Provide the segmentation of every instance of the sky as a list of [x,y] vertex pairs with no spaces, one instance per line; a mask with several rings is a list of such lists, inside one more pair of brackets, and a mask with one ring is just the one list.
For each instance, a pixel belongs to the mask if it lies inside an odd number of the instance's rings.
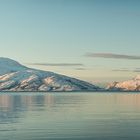
[[26,66],[49,71],[53,71],[62,74],[78,78],[92,82],[105,81],[109,81],[129,79],[139,74],[140,70],[139,62],[140,62],[140,0],[0,0],[0,57],[7,57],[18,61]]

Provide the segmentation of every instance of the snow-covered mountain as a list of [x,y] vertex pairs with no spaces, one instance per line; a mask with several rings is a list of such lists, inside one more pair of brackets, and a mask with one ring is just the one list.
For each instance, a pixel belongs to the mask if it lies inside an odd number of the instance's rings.
[[108,85],[107,89],[113,91],[111,90],[115,91],[119,91],[117,90],[122,91],[140,91],[140,75],[139,75],[134,78],[134,79],[122,82],[114,82]]
[[96,91],[100,89],[100,88],[89,83],[73,78],[72,78],[62,75],[51,72],[34,69],[29,68],[22,65],[15,61],[8,58],[4,58],[0,57],[0,91]]

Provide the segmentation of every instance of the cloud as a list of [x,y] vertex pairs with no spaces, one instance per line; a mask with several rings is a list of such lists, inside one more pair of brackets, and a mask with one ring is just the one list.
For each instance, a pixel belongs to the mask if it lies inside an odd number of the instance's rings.
[[140,72],[140,68],[136,68],[132,71],[135,72]]
[[140,72],[140,70],[133,70],[133,72]]
[[84,56],[89,57],[102,58],[115,59],[123,59],[136,60],[140,60],[140,56],[130,55],[121,54],[109,53],[88,53]]
[[114,69],[111,71],[122,72],[131,72],[131,70],[125,69]]
[[132,69],[124,68],[125,69],[121,68],[123,69],[114,69],[111,71],[120,72],[140,72],[140,68],[136,68]]
[[75,68],[75,70],[87,70],[84,68]]
[[52,66],[57,67],[71,67],[84,66],[83,64],[79,63],[29,63],[27,64],[32,65],[45,66],[51,66],[54,67]]
[[140,70],[140,68],[135,68],[135,70]]

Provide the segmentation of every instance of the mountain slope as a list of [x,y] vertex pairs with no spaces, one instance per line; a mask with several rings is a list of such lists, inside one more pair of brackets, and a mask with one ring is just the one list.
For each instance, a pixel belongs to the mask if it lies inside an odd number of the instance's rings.
[[122,82],[115,82],[108,85],[107,89],[110,90],[114,90],[118,91],[116,90],[123,91],[140,91],[140,75],[139,75],[134,78],[134,79]]
[[28,68],[22,65],[15,61],[8,58],[0,58],[0,91],[95,91],[101,89],[89,83],[73,78],[68,77],[63,75],[56,74],[52,72],[50,72],[39,70]]

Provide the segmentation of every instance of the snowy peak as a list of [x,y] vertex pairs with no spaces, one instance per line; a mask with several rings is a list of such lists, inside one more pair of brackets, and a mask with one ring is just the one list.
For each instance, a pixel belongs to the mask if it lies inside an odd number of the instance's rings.
[[25,70],[26,68],[26,67],[17,62],[13,60],[8,58],[0,57],[0,75],[7,74],[5,73],[15,72],[21,70]]
[[0,67],[5,66],[9,66],[7,65],[11,66],[18,67],[24,67],[16,61],[8,58],[0,57]]
[[28,68],[15,61],[8,58],[0,58],[0,91],[96,91],[100,89],[100,88],[91,84],[77,79],[62,75],[51,72],[43,71],[35,69]]
[[108,85],[107,89],[110,90],[112,90],[119,91],[117,90],[122,91],[140,91],[140,75],[139,75],[134,78],[134,79],[126,81],[120,82],[115,82]]

